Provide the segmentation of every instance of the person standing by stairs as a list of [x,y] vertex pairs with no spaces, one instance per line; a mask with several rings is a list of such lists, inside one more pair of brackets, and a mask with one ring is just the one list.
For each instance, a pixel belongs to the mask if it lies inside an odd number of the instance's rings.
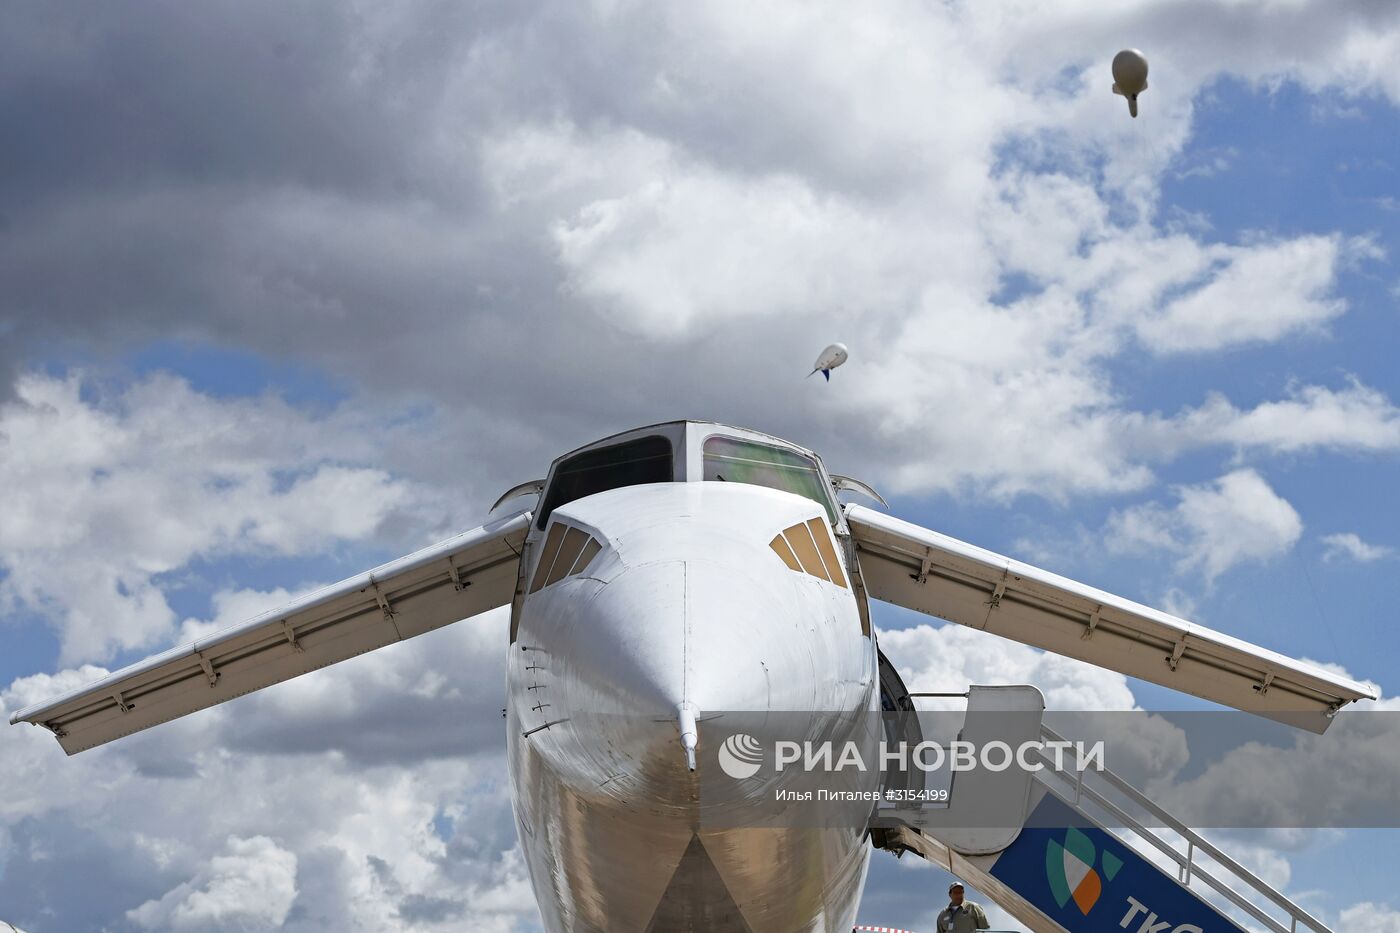
[[949,906],[939,913],[937,920],[938,933],[974,933],[978,930],[985,930],[991,927],[982,907],[976,903],[964,899],[964,887],[961,882],[955,881],[949,886],[948,892],[950,901]]

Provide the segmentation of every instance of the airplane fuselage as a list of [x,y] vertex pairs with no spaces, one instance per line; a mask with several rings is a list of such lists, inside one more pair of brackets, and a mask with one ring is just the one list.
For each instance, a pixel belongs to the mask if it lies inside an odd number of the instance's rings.
[[[508,678],[509,757],[518,830],[546,928],[551,931],[763,931],[848,931],[853,923],[871,852],[862,827],[711,826],[698,770],[691,771],[681,742],[678,711],[688,708],[698,717],[699,769],[714,766],[705,756],[707,723],[727,711],[865,711],[879,709],[877,657],[824,510],[812,500],[787,492],[734,482],[676,482],[618,488],[560,506],[527,545],[515,615]],[[815,550],[801,534],[822,545],[815,557],[843,564],[822,578],[806,571]],[[856,715],[844,740],[857,739],[868,717]],[[793,566],[780,552],[789,540]],[[586,568],[570,573],[590,550]]]

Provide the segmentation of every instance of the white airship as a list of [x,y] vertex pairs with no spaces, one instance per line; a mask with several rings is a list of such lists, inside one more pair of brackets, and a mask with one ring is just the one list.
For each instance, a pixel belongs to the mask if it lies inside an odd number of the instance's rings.
[[845,363],[848,358],[848,349],[843,343],[833,343],[825,348],[818,357],[808,377],[818,372],[822,372],[826,380],[829,381],[831,371]]
[[[755,758],[748,740],[727,742],[713,716],[719,711],[834,711],[856,723],[896,692],[909,696],[877,645],[867,600],[883,600],[1321,733],[1341,707],[1375,694],[1364,684],[856,504],[842,504],[835,492],[861,485],[830,474],[814,452],[757,431],[704,422],[679,421],[643,427],[600,440],[554,460],[545,480],[512,489],[538,494],[532,508],[490,522],[196,642],[162,653],[72,692],[19,711],[10,720],[44,726],[70,755],[497,607],[510,606],[509,642],[501,646],[508,692],[505,726],[516,824],[546,931],[834,933],[852,930],[872,850],[872,831],[864,826],[712,826],[697,783],[712,767],[743,779]],[[1062,931],[1045,908],[1024,905],[1018,912],[1034,930]],[[953,855],[944,862],[976,880],[977,857]]]
[[1111,66],[1114,82],[1112,89],[1113,93],[1126,97],[1129,105],[1130,115],[1136,119],[1138,115],[1137,97],[1147,89],[1148,63],[1144,55],[1137,49],[1125,49],[1116,54]]

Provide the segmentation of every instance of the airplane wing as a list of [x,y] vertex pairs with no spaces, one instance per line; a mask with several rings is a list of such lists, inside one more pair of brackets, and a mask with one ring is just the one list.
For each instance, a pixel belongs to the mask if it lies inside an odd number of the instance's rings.
[[860,505],[847,505],[845,514],[855,542],[863,584],[871,597],[985,631],[1318,733],[1325,732],[1335,711],[1356,700],[1378,698],[1371,687],[1323,669],[878,512]]
[[516,588],[519,556],[532,515],[528,511],[466,532],[300,598],[290,604],[186,645],[154,656],[65,695],[17,711],[10,723],[28,722],[49,728],[70,755],[384,646],[419,635],[512,601]]

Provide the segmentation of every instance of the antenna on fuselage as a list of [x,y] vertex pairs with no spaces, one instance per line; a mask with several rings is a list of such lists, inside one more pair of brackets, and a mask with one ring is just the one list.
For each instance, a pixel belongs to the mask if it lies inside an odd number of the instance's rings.
[[686,759],[688,769],[693,772],[696,770],[696,750],[698,743],[698,727],[696,719],[696,711],[694,705],[687,701],[680,704],[677,710],[677,720],[681,743]]

